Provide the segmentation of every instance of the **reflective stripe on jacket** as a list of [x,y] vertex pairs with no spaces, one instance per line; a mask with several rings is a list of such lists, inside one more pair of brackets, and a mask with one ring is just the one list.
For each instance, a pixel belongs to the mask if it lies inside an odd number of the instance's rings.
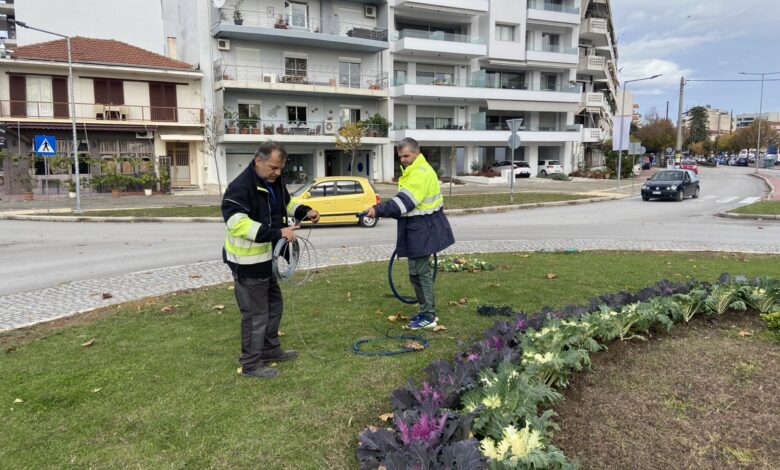
[[[228,185],[222,203],[222,212],[225,223],[225,236],[223,252],[223,261],[227,263],[233,271],[242,276],[267,277],[271,275],[272,246],[281,238],[281,228],[286,227],[288,217],[303,218],[310,208],[292,199],[280,178],[270,186],[256,175],[253,162]],[[274,191],[274,197],[270,194],[268,186]]]

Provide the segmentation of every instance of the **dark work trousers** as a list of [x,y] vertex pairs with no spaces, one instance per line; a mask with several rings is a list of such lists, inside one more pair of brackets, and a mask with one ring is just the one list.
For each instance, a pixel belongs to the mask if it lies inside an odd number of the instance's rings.
[[435,301],[432,276],[432,269],[430,266],[430,256],[423,256],[425,257],[408,258],[409,274],[410,281],[414,287],[419,307],[418,312],[422,314],[429,314],[435,316]]
[[235,296],[242,315],[241,326],[241,355],[238,361],[244,369],[256,368],[262,360],[279,354],[280,350],[279,328],[283,310],[282,292],[276,280],[272,277],[264,279],[248,277],[237,277],[234,273],[235,287]]

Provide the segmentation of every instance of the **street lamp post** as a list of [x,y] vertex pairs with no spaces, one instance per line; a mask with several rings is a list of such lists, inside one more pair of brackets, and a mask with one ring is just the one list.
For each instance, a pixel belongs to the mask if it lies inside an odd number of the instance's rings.
[[79,167],[76,122],[75,102],[73,72],[72,67],[71,40],[70,36],[65,35],[42,29],[31,26],[19,20],[8,20],[19,26],[25,28],[49,34],[60,37],[65,38],[67,43],[68,63],[69,91],[70,110],[72,125],[72,147],[75,167],[76,191],[76,207],[74,213],[82,213],[80,191],[80,172]]
[[780,74],[780,72],[754,73],[744,72],[739,72],[740,74],[745,75],[761,75],[761,80],[760,105],[757,120],[758,120],[758,124],[757,143],[755,159],[755,173],[758,173],[759,163],[761,135],[761,119],[763,99],[764,77],[768,75]]
[[[625,120],[623,113],[620,117],[619,151],[617,163],[617,191],[620,192],[620,185],[622,166],[623,140]],[[626,88],[628,83],[653,79],[662,76],[662,74],[658,74],[653,76],[630,80],[623,81],[623,89],[620,112],[624,113]],[[630,121],[629,123],[629,129],[630,127]]]

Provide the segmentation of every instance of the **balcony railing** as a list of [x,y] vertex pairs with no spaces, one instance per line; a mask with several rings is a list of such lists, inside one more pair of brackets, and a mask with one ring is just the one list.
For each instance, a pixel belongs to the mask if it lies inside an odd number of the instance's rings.
[[[434,118],[433,123],[429,122],[407,122],[401,121],[394,124],[393,129],[396,130],[455,130],[462,131],[466,130],[483,131],[509,131],[509,127],[505,122],[497,123],[490,123],[482,121],[469,122],[460,122],[447,118]],[[542,126],[536,125],[520,127],[519,132],[580,132],[580,125],[574,125]]]
[[[241,119],[225,119],[225,134],[242,134],[284,136],[294,136],[309,137],[329,135],[335,135],[344,124],[337,121],[316,121],[310,120],[304,121]],[[386,132],[378,125],[362,124],[364,137],[386,137]]]
[[393,40],[400,40],[406,38],[424,39],[433,40],[465,43],[478,44],[485,44],[485,40],[484,37],[461,34],[442,32],[444,31],[427,31],[411,29],[405,29],[396,32],[394,36]]
[[[338,17],[320,18],[303,15],[283,15],[269,16],[267,11],[255,11],[241,9],[241,24],[247,26],[263,27],[288,30],[304,31],[326,35],[345,36],[356,38],[384,41],[388,40],[387,29],[377,27],[369,21],[357,23],[342,21]],[[226,24],[238,24],[234,18],[234,9],[222,8],[223,15],[219,22]]]
[[[173,107],[157,106],[99,104],[95,103],[75,103],[76,119],[81,120],[89,120],[109,123],[148,122],[168,122],[182,124],[203,124],[204,116],[202,108]],[[70,104],[66,102],[50,102],[28,101],[0,100],[0,117],[7,118],[29,118],[49,120],[64,119],[70,119]]]
[[565,54],[575,55],[579,53],[579,49],[575,47],[565,47],[558,45],[543,44],[537,45],[531,44],[527,44],[527,51],[539,52],[543,52]]
[[528,0],[528,8],[531,9],[542,10],[574,14],[580,15],[580,8],[566,5],[558,4],[543,0]]
[[[282,83],[291,84],[325,86],[337,88],[345,88],[369,90],[381,90],[387,88],[387,76],[383,74],[365,74],[341,73],[336,70],[313,70],[287,69],[280,67],[274,67],[239,65],[227,65],[220,59],[214,62],[214,72],[217,80],[230,81],[243,81],[265,83]],[[331,68],[337,69],[337,65]]]
[[410,85],[428,85],[458,87],[481,88],[493,88],[515,90],[552,92],[575,93],[581,93],[580,88],[571,86],[542,87],[541,85],[530,85],[525,82],[499,82],[498,80],[487,78],[473,78],[463,79],[452,77],[409,77],[396,77],[393,81],[393,86]]

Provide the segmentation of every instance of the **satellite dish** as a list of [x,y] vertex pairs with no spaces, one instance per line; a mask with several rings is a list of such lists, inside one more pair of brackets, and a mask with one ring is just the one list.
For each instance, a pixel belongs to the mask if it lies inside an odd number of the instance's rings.
[[225,2],[225,0],[212,0],[213,5],[217,8],[221,8],[224,6]]

